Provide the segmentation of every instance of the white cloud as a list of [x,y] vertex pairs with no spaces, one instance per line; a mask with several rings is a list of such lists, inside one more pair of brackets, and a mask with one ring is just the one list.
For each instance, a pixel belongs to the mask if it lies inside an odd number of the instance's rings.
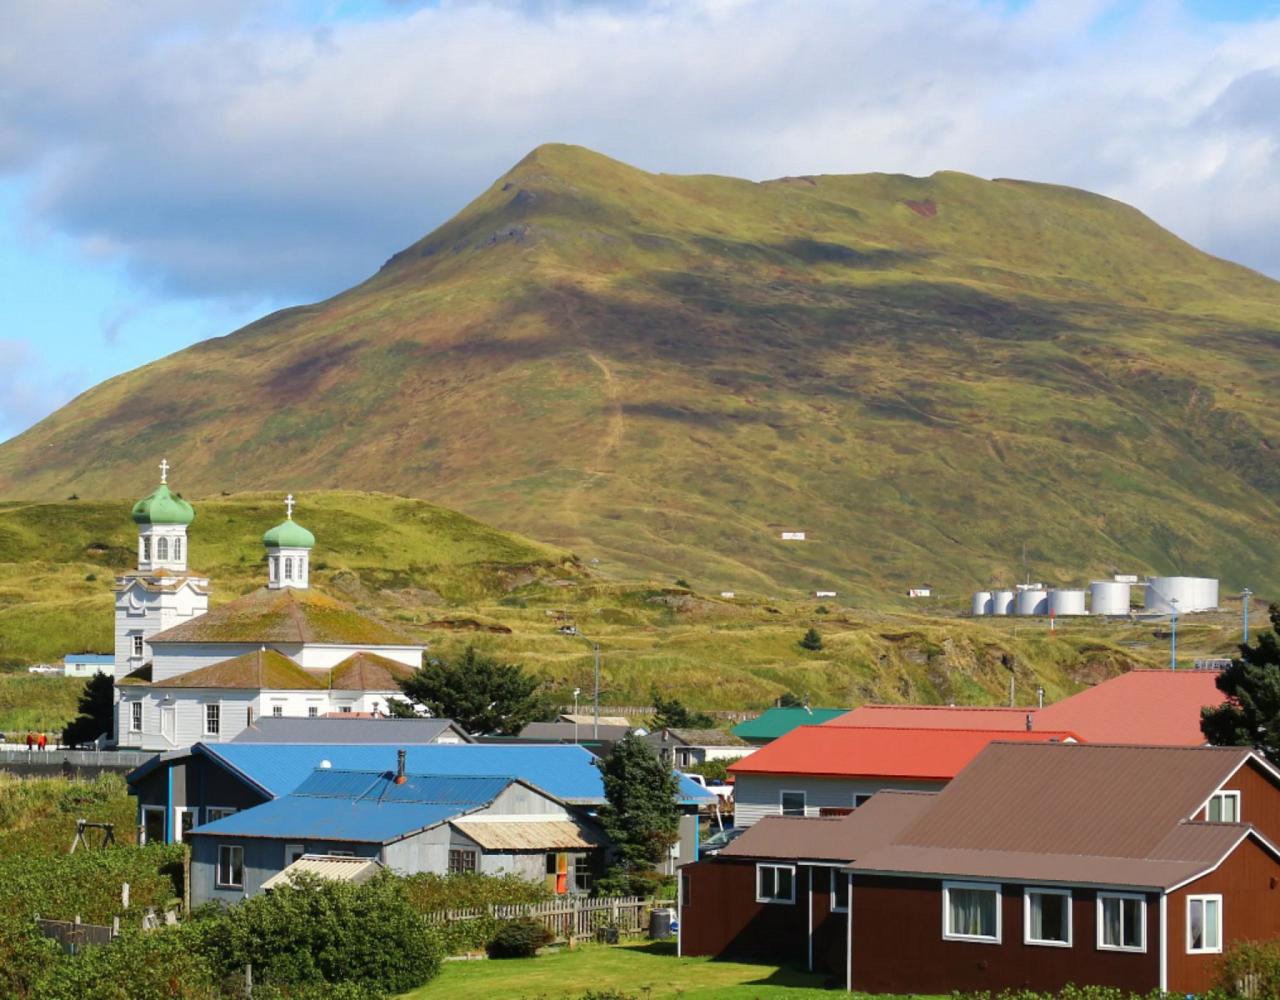
[[756,178],[814,172],[962,170],[1075,184],[1124,198],[1203,247],[1280,275],[1280,171],[1276,171],[1280,131],[1280,22],[1214,26],[1192,21],[1170,2],[1152,2],[1134,12],[1100,0],[1041,0],[1012,15],[974,0],[796,0],[698,0],[609,3],[503,2],[395,6],[388,17],[313,27],[240,2],[45,0],[8,6],[0,17],[0,167],[35,174],[39,194],[31,209],[46,224],[122,256],[138,275],[179,294],[317,296],[349,284],[451,214],[533,146],[552,139],[582,143],[651,170],[721,172]]

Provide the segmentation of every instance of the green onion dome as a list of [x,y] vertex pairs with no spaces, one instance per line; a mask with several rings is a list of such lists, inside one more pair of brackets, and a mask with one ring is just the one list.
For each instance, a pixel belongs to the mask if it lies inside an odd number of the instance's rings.
[[279,548],[312,548],[315,544],[315,538],[313,534],[295,521],[290,518],[265,532],[263,536],[263,542],[265,546]]
[[166,485],[161,484],[153,493],[137,502],[132,509],[132,518],[138,525],[189,525],[195,517],[195,512],[192,506],[180,497],[172,493]]

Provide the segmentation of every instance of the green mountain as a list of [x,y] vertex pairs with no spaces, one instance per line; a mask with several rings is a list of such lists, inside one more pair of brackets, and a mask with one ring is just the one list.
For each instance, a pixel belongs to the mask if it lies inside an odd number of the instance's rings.
[[[704,589],[830,589],[879,602],[927,580],[947,595],[1030,574],[1054,583],[1115,571],[1221,575],[1226,585],[1276,591],[1280,575],[1269,544],[1280,528],[1280,419],[1274,405],[1280,369],[1280,283],[1197,251],[1125,204],[1069,188],[956,174],[793,177],[758,184],[724,177],[652,175],[573,146],[539,147],[448,223],[390,260],[370,280],[328,301],[282,312],[103,383],[0,449],[0,495],[19,498],[138,496],[161,455],[175,465],[175,480],[192,495],[270,489],[364,489],[424,498],[564,547],[615,577],[678,575]],[[782,530],[805,530],[806,542],[782,542]]]

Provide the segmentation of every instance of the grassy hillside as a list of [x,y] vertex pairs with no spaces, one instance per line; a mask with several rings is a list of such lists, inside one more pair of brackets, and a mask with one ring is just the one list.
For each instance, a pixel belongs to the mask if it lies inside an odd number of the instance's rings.
[[[710,593],[729,586],[769,595],[829,588],[881,607],[924,580],[952,596],[1025,573],[1060,584],[1114,571],[1220,575],[1229,588],[1280,586],[1272,545],[1280,526],[1280,420],[1273,405],[1280,372],[1280,284],[1195,250],[1128,206],[1074,189],[957,174],[796,177],[767,182],[648,174],[574,146],[538,148],[447,224],[392,259],[368,282],[323,303],[285,311],[102,384],[0,449],[0,495],[34,499],[140,494],[161,454],[176,464],[175,482],[195,495],[268,489],[363,488],[423,497],[570,549],[615,580],[678,575]],[[782,543],[782,528],[806,529],[808,542]]]

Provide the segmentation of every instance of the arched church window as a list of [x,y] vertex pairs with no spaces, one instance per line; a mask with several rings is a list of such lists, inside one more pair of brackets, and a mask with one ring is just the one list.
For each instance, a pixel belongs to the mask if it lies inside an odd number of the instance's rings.
[[173,560],[182,560],[182,539],[178,537],[173,539]]
[[284,580],[291,580],[292,578],[293,561],[291,557],[286,557],[284,561]]
[[151,553],[150,538],[146,537],[142,538],[143,561],[150,561],[151,557]]
[[168,558],[168,539],[164,537],[157,538],[156,549],[157,559],[165,562]]
[[269,579],[273,582],[278,579],[279,571],[279,556],[272,556],[269,560]]

